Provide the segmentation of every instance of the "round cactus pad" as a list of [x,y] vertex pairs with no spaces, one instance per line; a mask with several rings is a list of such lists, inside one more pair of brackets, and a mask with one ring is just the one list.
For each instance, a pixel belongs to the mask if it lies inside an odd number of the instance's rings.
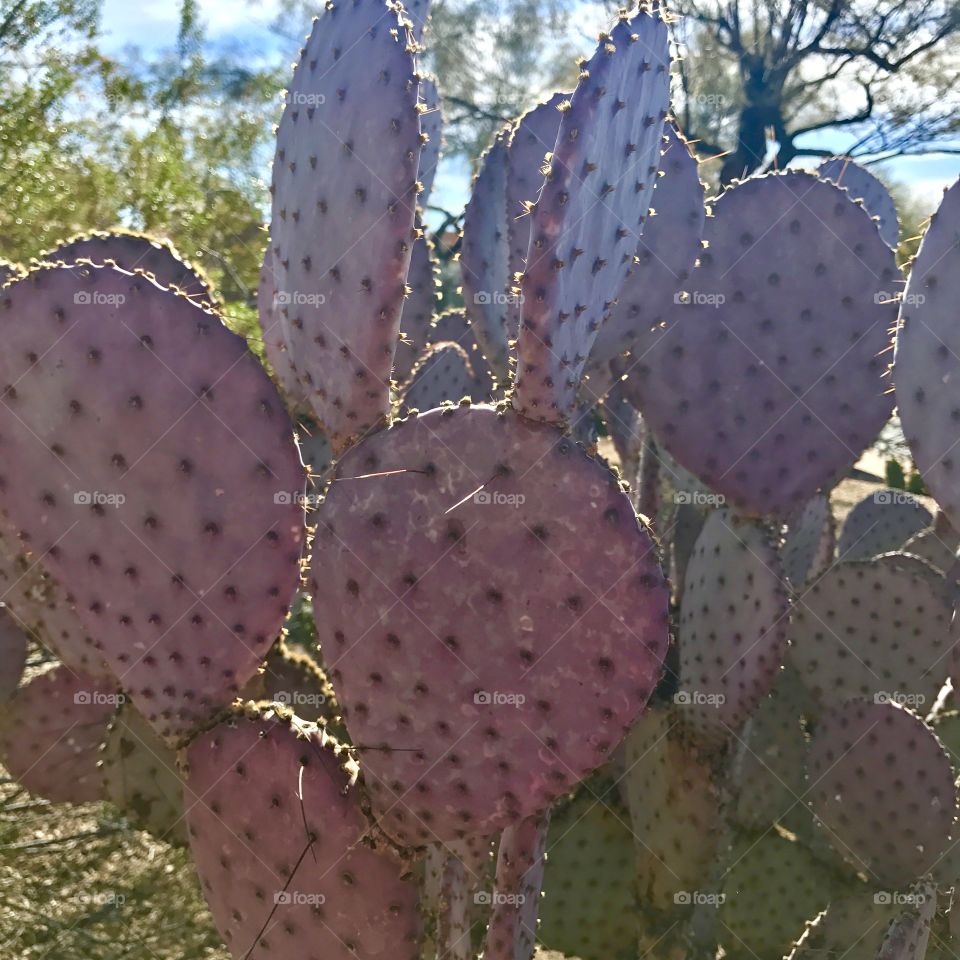
[[403,878],[409,868],[386,847],[374,847],[345,755],[311,725],[267,711],[259,717],[252,713],[218,725],[195,740],[186,752],[188,770],[184,795],[191,850],[214,921],[235,960],[302,960],[307,956],[349,955],[366,960],[414,960],[417,954],[416,884]]
[[889,554],[872,560],[836,563],[796,600],[790,630],[792,663],[811,692],[822,702],[835,702],[856,697],[887,699],[911,705],[924,714],[930,710],[953,665],[950,654],[955,640],[950,636],[953,605],[946,583],[936,570],[914,557]]
[[801,171],[752,178],[732,188],[715,201],[704,235],[709,245],[687,281],[686,297],[662,332],[630,366],[626,392],[668,452],[741,513],[788,515],[847,472],[888,419],[893,405],[888,381],[883,376],[895,307],[880,296],[899,276],[893,253],[883,242],[865,211],[835,186]]
[[491,407],[441,409],[396,424],[350,451],[341,461],[326,500],[317,512],[313,593],[318,635],[352,740],[359,748],[374,806],[388,831],[407,844],[492,832],[548,805],[606,759],[646,703],[658,677],[667,642],[667,590],[654,545],[612,473],[556,430]]
[[208,283],[189,262],[184,261],[176,249],[168,242],[149,236],[126,231],[82,233],[38,257],[41,262],[74,264],[81,260],[89,261],[97,265],[111,263],[130,273],[141,271],[155,278],[158,285],[177,288],[194,300],[210,301],[212,296]]
[[956,811],[954,777],[949,758],[930,728],[918,717],[897,705],[853,700],[833,707],[822,716],[811,746],[808,771],[810,803],[836,850],[877,884],[892,884],[894,890],[926,874],[940,857],[948,843]]
[[21,537],[63,587],[118,682],[158,733],[173,744],[232,700],[275,639],[297,585],[304,515],[296,500],[305,483],[289,421],[273,385],[244,342],[208,312],[174,292],[111,267],[43,267],[5,289],[1,306],[7,346],[0,357],[0,383],[5,384],[0,423],[5,451],[0,504]]

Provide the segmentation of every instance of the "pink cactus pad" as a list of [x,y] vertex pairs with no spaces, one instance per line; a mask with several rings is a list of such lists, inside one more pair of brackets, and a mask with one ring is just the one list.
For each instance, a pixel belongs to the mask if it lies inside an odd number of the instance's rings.
[[277,282],[278,317],[305,395],[337,451],[384,419],[389,409],[389,384],[414,236],[421,129],[417,108],[418,84],[413,51],[402,8],[382,0],[335,0],[315,22],[291,80],[277,134],[277,148],[273,166],[271,239]]
[[668,105],[670,56],[667,29],[659,7],[644,8],[630,20],[625,13],[609,35],[602,35],[596,53],[582,66],[579,81],[563,114],[545,185],[531,216],[529,249],[521,287],[523,297],[514,404],[520,413],[535,419],[561,423],[570,417],[583,368],[602,323],[609,314],[630,269],[653,192],[660,156],[662,127]]
[[612,473],[556,430],[492,408],[460,406],[413,417],[371,437],[345,455],[317,519],[313,592],[318,635],[352,740],[360,751],[374,807],[387,831],[407,845],[491,832],[540,810],[605,761],[644,706],[658,678],[667,643],[667,589],[654,545]]
[[26,547],[35,553],[66,590],[79,617],[121,686],[160,735],[173,744],[231,701],[275,639],[297,584],[303,520],[298,500],[305,484],[289,421],[273,385],[242,339],[224,328],[218,317],[171,291],[111,267],[42,267],[4,290],[1,307],[6,343],[0,362],[5,401],[0,407],[0,431],[7,454],[2,470],[0,503]]
[[308,957],[349,955],[360,960],[413,960],[417,955],[418,922],[416,885],[408,876],[408,866],[383,843],[375,844],[347,755],[314,726],[269,710],[259,715],[251,710],[200,735],[186,751],[188,771],[184,795],[191,850],[215,923],[236,960],[304,960]]

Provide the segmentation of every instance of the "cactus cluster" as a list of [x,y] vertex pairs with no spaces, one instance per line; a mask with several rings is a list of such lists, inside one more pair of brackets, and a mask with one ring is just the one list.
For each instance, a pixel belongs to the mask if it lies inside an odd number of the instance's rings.
[[[919,958],[950,950],[958,915],[956,686],[960,671],[955,629],[960,459],[956,459],[960,183],[947,192],[899,296],[896,211],[878,181],[848,160],[747,178],[707,202],[694,152],[670,115],[670,19],[658,3],[621,16],[580,67],[579,81],[499,130],[481,161],[466,212],[459,260],[464,306],[438,314],[435,254],[421,227],[442,144],[442,97],[419,63],[428,9],[387,0],[331,0],[300,51],[277,132],[270,227],[257,301],[268,370],[222,322],[210,283],[168,245],[127,232],[74,238],[26,268],[2,267],[0,377],[0,760],[24,788],[55,803],[111,802],[135,827],[190,849],[213,920],[235,960],[321,957],[530,960],[539,949],[587,960],[698,956]],[[836,530],[830,494],[890,418],[894,403],[938,514],[899,491],[877,489]],[[38,647],[60,661],[44,673],[26,661]],[[591,434],[599,419],[609,439],[610,466]]]

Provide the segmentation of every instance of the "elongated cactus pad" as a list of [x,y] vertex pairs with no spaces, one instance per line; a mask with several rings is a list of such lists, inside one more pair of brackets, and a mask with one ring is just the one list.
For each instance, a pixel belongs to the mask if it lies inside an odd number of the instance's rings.
[[916,465],[923,477],[927,488],[955,527],[960,526],[960,484],[955,478],[960,466],[954,447],[956,440],[957,409],[960,404],[957,385],[960,374],[960,326],[956,321],[960,290],[960,249],[956,237],[956,225],[960,217],[960,184],[959,180],[945,194],[939,209],[933,216],[912,266],[901,304],[895,359],[896,399],[904,432]]
[[389,383],[413,241],[421,131],[417,111],[418,81],[402,13],[382,0],[331,3],[316,22],[293,75],[277,134],[277,148],[273,168],[273,215],[271,230],[280,319],[303,389],[336,450],[384,419],[389,407]]
[[811,746],[809,768],[811,805],[837,852],[878,884],[890,884],[896,889],[924,875],[939,859],[948,842],[957,807],[950,760],[930,728],[920,718],[895,704],[849,701],[831,708],[820,720]]
[[442,100],[435,78],[428,75],[421,75],[419,88],[420,120],[422,133],[429,138],[422,144],[420,157],[418,178],[422,188],[417,200],[422,208],[426,206],[431,193],[443,146],[443,123]]
[[110,263],[129,273],[141,271],[154,278],[160,286],[175,287],[194,300],[210,303],[213,298],[207,279],[167,241],[143,234],[128,231],[119,230],[107,232],[94,232],[78,235],[37,257],[41,263],[58,263],[73,264],[83,260],[99,265]]
[[481,159],[481,163],[464,216],[460,257],[461,274],[465,309],[483,353],[498,377],[505,381],[509,374],[507,312],[510,282],[507,231],[507,139],[510,132],[508,128],[499,132]]
[[475,402],[482,403],[492,400],[493,382],[487,377],[477,375],[465,350],[454,342],[432,344],[418,361],[402,397],[401,412],[406,413],[413,409],[426,411],[450,402],[458,402],[465,397]]
[[836,538],[834,521],[828,495],[818,494],[810,499],[788,522],[788,528],[780,551],[784,574],[792,588],[800,591],[805,584],[818,578],[833,560]]
[[304,514],[296,499],[304,482],[288,418],[267,375],[240,338],[187,298],[111,267],[42,267],[3,291],[6,347],[0,360],[0,382],[6,384],[0,426],[6,452],[0,503],[23,540],[70,593],[77,613],[125,691],[162,737],[173,743],[231,701],[277,635],[297,582]]
[[727,191],[715,203],[704,233],[709,245],[689,279],[689,298],[658,338],[633,365],[626,383],[629,397],[647,420],[662,447],[742,513],[787,515],[842,476],[879,432],[891,412],[892,400],[884,374],[894,304],[875,301],[899,276],[892,251],[886,247],[866,213],[833,185],[800,171],[752,178]]
[[187,835],[183,804],[183,782],[178,769],[175,752],[165,745],[130,703],[122,704],[111,720],[100,755],[100,763],[104,786],[104,797],[112,803],[137,827],[160,839],[179,845],[187,844]]
[[606,759],[645,704],[659,674],[666,647],[667,590],[653,545],[611,472],[553,429],[486,406],[435,411],[396,424],[345,454],[317,520],[313,591],[318,636],[352,739],[361,752],[372,800],[385,828],[406,844],[473,834],[485,835],[543,808]]
[[813,585],[796,598],[790,630],[791,661],[808,688],[820,701],[832,703],[856,697],[894,700],[915,707],[919,713],[928,713],[952,667],[950,654],[954,641],[949,634],[953,605],[945,580],[919,559],[891,554],[871,560],[835,564]]
[[545,852],[550,815],[548,810],[507,827],[502,833],[498,850],[495,887],[493,895],[492,911],[485,939],[483,955],[488,960],[532,960],[537,933],[537,919],[545,866]]
[[406,284],[410,292],[404,303],[401,317],[400,338],[395,355],[393,379],[401,385],[407,381],[418,358],[426,347],[432,324],[434,311],[438,301],[437,265],[434,259],[432,243],[424,233],[414,243]]
[[216,925],[236,960],[301,960],[309,950],[322,957],[345,950],[361,960],[390,957],[412,960],[417,956],[416,884],[406,878],[408,867],[382,843],[374,844],[347,755],[313,726],[270,711],[239,716],[199,736],[187,750],[186,811],[191,850]]
[[5,609],[0,609],[0,704],[9,700],[16,690],[24,671],[27,655],[27,636],[13,616]]
[[6,609],[20,627],[71,669],[101,679],[112,679],[113,673],[103,660],[99,642],[85,630],[64,592],[53,580],[37,558],[24,553],[15,534],[0,524],[0,596]]
[[717,510],[709,516],[697,540],[685,575],[679,632],[680,664],[680,692],[674,697],[681,721],[705,738],[725,738],[740,727],[773,685],[786,650],[788,602],[778,555],[768,530],[758,522],[738,519],[727,510]]
[[[538,200],[545,181],[545,158],[554,151],[561,120],[560,104],[569,99],[569,94],[560,92],[526,112],[515,124],[509,139],[506,197],[511,290],[525,268],[530,239],[531,218],[528,209]],[[515,295],[511,297],[507,313],[508,337],[515,340],[518,332],[521,312],[521,298]]]
[[571,800],[553,811],[547,841],[547,854],[538,938],[540,943],[563,954],[583,960],[634,960],[636,953],[636,896],[634,891],[633,838],[628,811],[608,782],[593,779],[587,781]]
[[690,146],[672,123],[667,121],[663,128],[664,137],[658,174],[636,253],[638,259],[624,283],[617,303],[598,335],[591,352],[588,368],[606,365],[616,355],[632,350],[641,359],[651,330],[670,320],[678,308],[674,301],[675,294],[682,289],[701,250],[706,217],[704,187],[699,178],[697,162]]
[[838,560],[862,560],[900,549],[910,537],[933,524],[933,517],[927,508],[914,497],[902,491],[886,489],[876,491],[858,502],[848,515],[840,532],[837,550]]
[[675,908],[692,906],[691,894],[709,877],[722,833],[720,796],[710,770],[678,735],[676,721],[667,710],[659,707],[650,710],[639,720],[625,742],[623,778],[635,841],[638,901],[641,909],[654,921],[659,918],[663,929],[675,922]]
[[579,81],[563,114],[547,180],[531,216],[529,250],[521,286],[523,299],[514,403],[520,413],[535,419],[563,422],[572,412],[580,376],[598,332],[627,276],[650,202],[660,156],[662,126],[668,105],[670,58],[666,26],[657,7],[628,19],[624,14],[610,35],[602,35],[595,55],[582,67]]
[[109,722],[122,698],[115,685],[76,673],[62,664],[22,685],[0,711],[0,762],[13,778],[34,795],[53,802],[85,803],[101,799],[103,792],[102,780],[98,768],[99,750],[106,736]]
[[871,217],[875,218],[881,237],[888,246],[895,249],[899,241],[899,226],[897,212],[892,196],[884,184],[865,168],[847,157],[833,157],[821,162],[817,172],[820,177],[826,179],[847,190],[853,199],[860,200]]

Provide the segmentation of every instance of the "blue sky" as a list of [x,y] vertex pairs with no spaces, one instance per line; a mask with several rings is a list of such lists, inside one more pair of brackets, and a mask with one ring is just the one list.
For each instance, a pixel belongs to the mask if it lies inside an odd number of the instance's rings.
[[[206,25],[208,38],[218,44],[237,45],[255,57],[258,52],[268,61],[286,55],[294,61],[298,45],[276,35],[270,28],[278,9],[277,0],[263,0],[254,4],[243,0],[200,0],[201,16]],[[130,45],[138,46],[147,53],[172,45],[176,37],[179,7],[179,0],[142,0],[135,4],[125,0],[104,0],[102,23],[107,51],[116,52]],[[878,168],[891,179],[906,185],[927,210],[934,210],[943,189],[960,176],[960,156],[932,155],[922,157],[900,158]],[[467,197],[470,178],[468,165],[457,157],[441,165],[434,193],[437,202],[450,209],[462,207]],[[808,138],[807,145],[840,152],[854,139],[841,133],[827,133]],[[306,34],[310,25],[304,22],[299,29],[292,23],[289,32],[295,35]],[[595,31],[587,29],[585,36]],[[590,52],[586,43],[584,53]]]

